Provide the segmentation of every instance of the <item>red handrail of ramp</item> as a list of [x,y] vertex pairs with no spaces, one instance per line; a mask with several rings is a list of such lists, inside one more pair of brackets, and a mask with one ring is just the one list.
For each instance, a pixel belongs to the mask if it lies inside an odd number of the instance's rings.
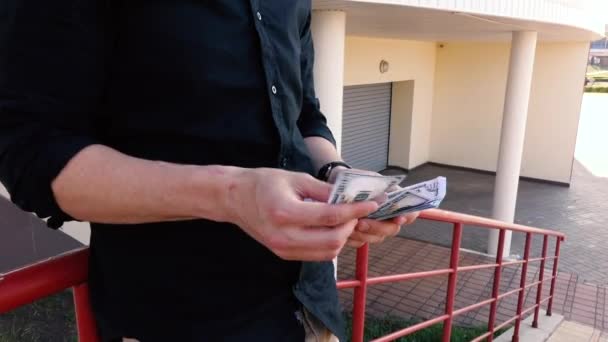
[[[561,242],[565,239],[565,235],[558,232],[502,222],[484,218],[441,210],[433,209],[421,212],[420,219],[453,223],[450,266],[446,269],[373,277],[368,277],[368,245],[357,249],[355,279],[342,280],[337,283],[339,289],[354,288],[353,319],[352,342],[362,342],[365,322],[366,298],[368,286],[445,275],[449,276],[444,314],[374,340],[376,342],[391,341],[411,334],[435,324],[443,323],[443,342],[450,342],[453,319],[457,316],[485,305],[490,305],[490,313],[487,332],[472,341],[479,341],[483,340],[492,341],[494,332],[515,321],[513,341],[517,342],[519,338],[519,327],[525,314],[534,310],[534,327],[538,327],[538,319],[541,304],[548,301],[547,314],[551,314],[557,276],[557,267]],[[90,304],[87,284],[88,272],[88,248],[82,248],[18,269],[0,275],[0,314],[69,288],[73,288],[79,341],[84,342],[99,342],[97,331]],[[463,229],[466,225],[499,230],[498,252],[495,263],[489,264],[459,267],[460,246]],[[492,297],[464,308],[454,310],[454,304],[458,274],[484,268],[495,268]],[[526,240],[523,261],[504,262],[502,254],[506,230],[526,233]],[[522,264],[520,287],[506,293],[498,293],[503,266]],[[495,326],[496,313],[498,301],[510,295],[519,295],[516,315],[499,326]],[[530,259],[531,238],[534,234],[543,236],[542,257]],[[531,284],[525,284],[528,263],[540,261],[539,280]],[[525,290],[537,285],[537,293],[535,304],[527,309],[523,307]],[[552,274],[548,279],[544,277],[545,260],[554,259]],[[546,256],[550,237],[556,240],[555,255]],[[551,281],[549,297],[542,298],[542,284]]]

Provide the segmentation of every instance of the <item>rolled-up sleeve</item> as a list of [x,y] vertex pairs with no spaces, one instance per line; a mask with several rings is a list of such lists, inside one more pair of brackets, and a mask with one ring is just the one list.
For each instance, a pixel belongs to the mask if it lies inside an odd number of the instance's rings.
[[8,190],[14,203],[24,210],[32,212],[43,218],[49,217],[48,225],[55,228],[71,218],[59,208],[52,192],[51,183],[74,155],[87,146],[97,143],[94,124],[103,93],[105,58],[108,46],[107,35],[104,25],[105,1],[47,0],[2,0],[0,4],[0,180]]
[[303,137],[319,136],[327,140],[336,145],[334,137],[331,131],[327,125],[327,119],[321,111],[319,101],[316,97],[314,87],[313,67],[314,65],[314,50],[312,36],[310,28],[310,15],[309,15],[305,26],[302,31],[301,40],[301,72],[303,92],[303,101],[302,110],[298,121],[298,125]]

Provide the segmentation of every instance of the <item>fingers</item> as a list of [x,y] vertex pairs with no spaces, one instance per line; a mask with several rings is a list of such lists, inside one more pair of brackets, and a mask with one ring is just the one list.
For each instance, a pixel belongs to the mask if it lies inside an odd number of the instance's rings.
[[366,243],[364,242],[352,239],[348,239],[346,245],[353,248],[359,248],[361,247]]
[[407,220],[408,219],[404,216],[399,216],[392,219],[390,220],[394,223],[400,226],[406,224]]
[[398,190],[402,189],[402,187],[398,185],[393,185],[393,186],[388,189],[387,188],[387,193],[393,192]]
[[386,237],[386,236],[381,235],[369,234],[356,231],[353,231],[353,232],[349,238],[349,242],[352,241],[357,242],[362,244],[367,243],[371,243],[371,244],[383,242]]
[[280,257],[287,260],[316,261],[330,260],[336,257],[342,249],[349,237],[353,232],[358,220],[352,220],[344,224],[329,228],[325,227],[313,228],[288,228],[283,230],[282,236],[278,236],[271,240],[269,247]]
[[358,221],[356,228],[350,236],[347,245],[357,248],[366,243],[370,243],[373,244],[382,242],[386,238],[396,235],[400,230],[400,225],[393,220],[381,221],[367,219],[363,219]]
[[382,194],[372,199],[374,201],[380,205],[384,203],[384,202],[388,200],[388,195],[385,193]]
[[294,178],[295,178],[295,188],[298,193],[302,199],[309,198],[319,202],[327,203],[332,190],[332,185],[328,183],[320,181],[311,176],[307,174],[296,174]]
[[331,205],[326,203],[316,202],[306,202],[300,201],[287,206],[284,211],[280,213],[277,219],[281,220],[285,223],[291,223],[304,226],[321,227],[332,227],[343,224],[354,219],[358,219],[367,216],[373,212],[378,208],[378,204],[374,202],[370,201],[347,204]]
[[369,219],[362,219],[361,221],[360,219],[356,228],[356,232],[364,233],[367,235],[375,236],[379,236],[383,238],[393,236],[397,234],[400,230],[400,225],[391,220],[382,221],[378,221]]
[[408,214],[390,219],[391,222],[400,226],[412,224],[417,218],[419,216],[419,212],[416,212],[412,213],[408,213]]

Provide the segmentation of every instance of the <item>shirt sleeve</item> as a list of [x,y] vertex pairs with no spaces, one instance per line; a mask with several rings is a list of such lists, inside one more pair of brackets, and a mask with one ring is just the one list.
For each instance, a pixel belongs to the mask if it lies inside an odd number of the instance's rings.
[[327,125],[327,121],[325,116],[320,110],[320,106],[319,101],[316,97],[314,87],[313,67],[314,63],[314,50],[312,36],[310,28],[311,15],[309,14],[301,35],[301,74],[303,94],[303,103],[301,112],[297,123],[303,137],[319,136],[331,142],[335,147],[336,141],[331,131]]
[[54,229],[71,218],[59,208],[51,188],[51,183],[72,157],[86,146],[98,143],[94,128],[94,120],[103,92],[105,58],[107,43],[104,25],[105,1],[47,0],[1,0],[0,5],[0,180],[8,190],[14,203],[25,211],[35,212],[41,218],[49,217],[48,225]]

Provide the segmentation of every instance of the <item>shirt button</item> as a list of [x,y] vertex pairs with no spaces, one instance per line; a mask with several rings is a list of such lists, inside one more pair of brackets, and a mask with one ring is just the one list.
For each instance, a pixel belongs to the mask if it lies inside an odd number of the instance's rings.
[[277,89],[273,84],[271,88],[272,93],[276,95],[277,93]]
[[284,168],[287,167],[288,162],[288,158],[287,157],[283,157],[280,162],[280,166]]
[[259,21],[260,20],[261,22],[262,18],[261,13],[260,12],[256,12],[256,15]]

